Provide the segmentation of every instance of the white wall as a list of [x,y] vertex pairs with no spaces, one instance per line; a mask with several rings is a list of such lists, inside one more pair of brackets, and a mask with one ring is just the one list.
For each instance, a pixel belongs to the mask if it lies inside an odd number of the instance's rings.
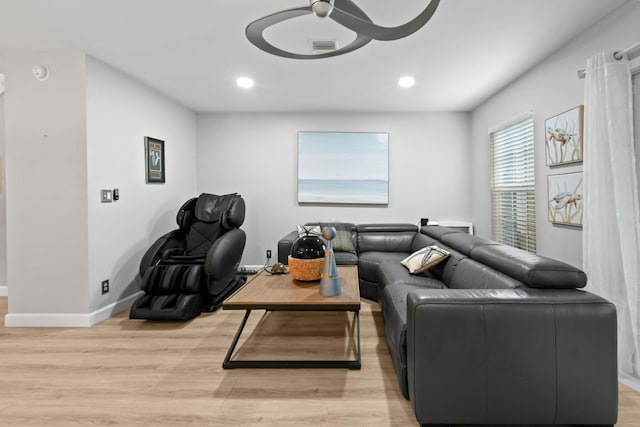
[[[9,312],[5,319],[5,326],[89,326],[128,306],[139,289],[137,278],[139,262],[144,252],[157,237],[175,228],[175,212],[184,201],[196,193],[196,174],[194,169],[196,149],[196,114],[102,63],[77,52],[60,51],[43,54],[20,54],[8,57],[5,68],[10,89],[5,93],[7,233]],[[166,185],[145,185],[144,135],[166,140]],[[100,188],[110,189],[119,188],[122,199],[112,204],[100,204]],[[38,82],[31,73],[32,65],[46,65],[50,71],[49,79]],[[101,295],[99,282],[109,278],[111,289],[108,295]]]
[[0,296],[7,295],[7,286],[6,243],[6,193],[4,169],[5,169],[5,132],[4,117],[5,113],[4,102],[4,94],[0,94]]
[[[247,215],[243,228],[248,235],[242,263],[253,265],[265,263],[265,249],[272,249],[274,260],[277,255],[277,241],[299,224],[311,221],[341,221],[358,223],[379,222],[404,222],[417,224],[420,218],[471,220],[470,199],[469,115],[461,113],[354,114],[307,113],[303,114],[204,114],[198,115],[198,149],[197,164],[199,192],[221,193],[238,192],[244,196],[247,206]],[[299,206],[296,201],[297,131],[355,131],[390,132],[390,205],[382,207],[359,206]]]
[[640,2],[630,2],[570,43],[473,111],[471,118],[471,196],[472,216],[476,225],[476,234],[491,238],[491,224],[490,167],[488,130],[525,111],[532,110],[534,115],[536,146],[536,179],[537,249],[540,254],[562,260],[578,267],[582,267],[582,228],[554,225],[547,220],[547,175],[582,170],[582,164],[550,168],[546,166],[544,146],[545,131],[544,123],[545,119],[584,103],[584,80],[577,79],[577,70],[584,69],[588,57],[601,51],[624,49],[640,41]]
[[[85,105],[85,56],[82,52],[64,52],[37,54],[17,54],[7,57],[4,68],[7,84],[5,95],[6,206],[7,222],[7,278],[9,285],[9,313],[4,321],[6,325],[27,324],[38,319],[43,313],[74,318],[80,313],[86,313],[88,305],[87,187]],[[49,79],[42,81],[36,80],[30,71],[34,65],[46,65],[50,71]]]
[[[140,260],[146,249],[160,236],[176,228],[175,217],[177,210],[187,199],[196,195],[196,113],[162,96],[96,59],[87,58],[87,146],[89,237],[89,267],[88,286],[91,312],[126,299],[140,289],[137,276]],[[145,184],[144,136],[150,136],[165,141],[165,156],[166,184]],[[113,203],[100,203],[100,189],[119,189],[120,200]],[[110,293],[102,296],[100,285],[105,278],[110,280]],[[129,304],[115,305],[112,310],[127,308]]]

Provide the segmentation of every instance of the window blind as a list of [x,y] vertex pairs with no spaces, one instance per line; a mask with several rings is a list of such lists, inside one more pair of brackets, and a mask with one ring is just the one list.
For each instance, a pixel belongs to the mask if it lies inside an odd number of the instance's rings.
[[534,139],[533,116],[525,118],[495,131],[490,134],[492,180],[491,178],[492,198],[492,226],[493,240],[535,253],[536,247],[535,181],[534,162]]

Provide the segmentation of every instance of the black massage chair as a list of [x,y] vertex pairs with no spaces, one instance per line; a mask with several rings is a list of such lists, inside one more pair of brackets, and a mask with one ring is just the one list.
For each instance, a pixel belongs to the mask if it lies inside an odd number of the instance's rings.
[[217,195],[203,193],[199,197],[188,200],[179,210],[176,218],[179,228],[159,238],[147,251],[143,257],[140,265],[141,287],[144,292],[133,304],[130,311],[130,319],[171,320],[188,320],[197,316],[203,311],[211,312],[216,310],[228,296],[244,283],[244,279],[236,274],[237,269],[245,246],[246,234],[238,228],[243,224],[245,214],[245,202],[239,194]]

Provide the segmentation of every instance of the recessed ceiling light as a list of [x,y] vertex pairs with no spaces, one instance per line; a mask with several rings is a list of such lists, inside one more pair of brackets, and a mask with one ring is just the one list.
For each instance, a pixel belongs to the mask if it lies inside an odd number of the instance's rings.
[[399,86],[406,88],[414,86],[415,82],[415,80],[413,77],[409,76],[405,76],[401,78],[400,78],[398,82]]
[[236,80],[237,85],[243,88],[250,88],[254,86],[254,82],[251,78],[245,77],[241,77]]

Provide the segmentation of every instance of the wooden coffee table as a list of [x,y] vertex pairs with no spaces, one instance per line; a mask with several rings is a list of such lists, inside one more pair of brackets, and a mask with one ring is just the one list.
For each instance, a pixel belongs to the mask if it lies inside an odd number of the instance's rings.
[[[300,282],[292,278],[289,274],[281,275],[271,275],[264,271],[253,278],[223,303],[223,310],[245,310],[246,312],[223,362],[223,368],[227,369],[240,368],[342,368],[357,369],[361,368],[359,311],[361,306],[358,279],[357,266],[338,266],[338,274],[340,278],[342,294],[332,297],[325,297],[319,294],[319,282]],[[259,310],[276,311],[280,310],[293,311],[353,311],[356,324],[357,360],[231,360],[233,353],[252,310]]]

